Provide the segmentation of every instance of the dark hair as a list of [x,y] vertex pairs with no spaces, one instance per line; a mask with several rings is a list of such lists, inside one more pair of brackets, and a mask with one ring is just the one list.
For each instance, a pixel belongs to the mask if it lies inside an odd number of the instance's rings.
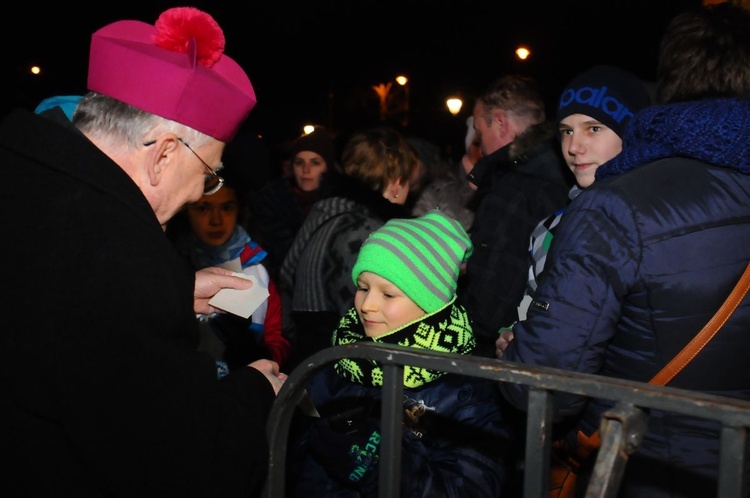
[[666,29],[661,42],[657,75],[657,101],[662,104],[721,97],[750,98],[750,11],[726,2],[720,4],[708,5],[680,13],[671,20]]

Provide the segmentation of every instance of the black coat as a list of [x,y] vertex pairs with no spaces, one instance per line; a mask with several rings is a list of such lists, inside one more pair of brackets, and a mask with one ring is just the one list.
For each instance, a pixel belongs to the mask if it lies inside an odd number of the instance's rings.
[[194,275],[170,243],[141,191],[121,169],[64,119],[61,123],[20,110],[9,113],[0,125],[0,167],[6,180],[0,219],[6,234],[0,253],[1,295],[7,311],[0,344],[0,451],[3,455],[2,485],[27,496],[252,496],[258,494],[267,470],[266,418],[274,398],[270,384],[257,370],[247,368],[218,381],[214,362],[209,356],[196,352],[198,330],[193,307]]
[[476,354],[494,358],[495,344],[500,327],[508,326],[518,319],[517,308],[525,291],[530,263],[529,240],[532,232],[539,222],[568,204],[568,192],[573,183],[573,177],[562,159],[559,141],[553,137],[549,127],[542,124],[532,126],[512,143],[481,159],[470,174],[476,178],[479,188],[474,198],[477,207],[471,234],[474,251],[468,261],[466,275],[459,283],[459,294],[462,303],[466,306],[473,321],[474,332],[478,344]]

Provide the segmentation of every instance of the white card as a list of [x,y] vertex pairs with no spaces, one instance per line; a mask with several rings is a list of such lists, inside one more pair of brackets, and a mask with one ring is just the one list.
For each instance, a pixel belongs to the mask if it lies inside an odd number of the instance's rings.
[[242,273],[242,267],[241,260],[238,256],[237,258],[225,262],[225,263],[218,265],[218,266],[229,270],[236,273]]
[[268,289],[260,284],[255,276],[249,276],[235,271],[232,275],[250,280],[254,283],[250,288],[241,290],[237,289],[225,288],[221,289],[209,302],[209,304],[224,311],[229,312],[247,319],[269,296]]

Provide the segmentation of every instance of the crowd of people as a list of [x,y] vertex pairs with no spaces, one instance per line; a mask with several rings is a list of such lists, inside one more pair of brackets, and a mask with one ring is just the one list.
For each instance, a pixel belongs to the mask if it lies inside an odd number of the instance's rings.
[[[674,357],[720,306],[750,261],[750,11],[731,2],[695,8],[675,16],[662,35],[655,89],[627,69],[604,63],[585,69],[560,90],[550,118],[540,81],[522,74],[499,74],[476,99],[467,125],[463,158],[451,162],[428,140],[385,125],[356,130],[338,149],[331,131],[321,127],[291,140],[283,158],[289,168],[274,179],[267,143],[240,130],[257,101],[253,85],[244,70],[224,52],[223,30],[209,14],[191,6],[166,9],[155,22],[115,21],[92,34],[86,95],[51,97],[32,110],[14,109],[0,121],[0,164],[13,181],[3,193],[9,207],[0,219],[14,236],[0,252],[7,314],[0,350],[0,444],[5,455],[4,482],[20,496],[261,496],[268,468],[267,422],[272,405],[288,374],[312,353],[334,346],[370,341],[646,382]],[[528,387],[407,366],[404,373],[401,493],[414,497],[517,496],[516,468]],[[319,417],[297,416],[290,443],[288,496],[377,497],[382,369],[375,361],[346,358],[320,371],[307,388]],[[714,423],[654,410],[642,443],[629,460],[618,496],[668,498],[716,495],[721,429]],[[674,387],[750,400],[750,371],[746,370],[750,304],[742,303],[716,337],[671,383]],[[594,433],[610,402],[555,393],[554,415],[570,448]],[[241,300],[260,289],[264,294],[243,317],[216,304],[219,295]]]

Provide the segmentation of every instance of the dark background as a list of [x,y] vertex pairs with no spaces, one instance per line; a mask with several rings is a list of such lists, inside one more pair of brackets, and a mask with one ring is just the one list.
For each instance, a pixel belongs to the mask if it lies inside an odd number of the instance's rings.
[[[123,19],[137,19],[153,24],[160,13],[170,6],[191,5],[210,13],[224,30],[227,42],[225,52],[246,70],[254,86],[259,101],[244,126],[273,144],[298,136],[306,122],[328,125],[340,143],[355,129],[380,123],[378,98],[371,86],[392,81],[400,72],[409,77],[409,108],[407,134],[430,139],[454,157],[462,147],[466,118],[470,115],[474,98],[494,77],[511,72],[534,75],[541,81],[551,110],[560,91],[571,77],[595,63],[617,64],[650,82],[655,79],[658,43],[665,24],[676,13],[702,3],[695,0],[504,1],[408,0],[324,0],[305,2],[280,0],[259,2],[218,1],[186,3],[170,1],[150,1],[146,6],[124,1],[81,7],[62,2],[42,8],[34,2],[18,6],[14,17],[8,16],[2,37],[9,59],[5,66],[11,91],[0,112],[18,106],[32,109],[44,98],[55,95],[84,94],[90,34],[107,23]],[[450,115],[444,101],[453,94],[462,96],[465,105],[458,116]],[[533,52],[527,61],[519,61],[513,52],[518,44],[526,44]],[[386,123],[401,127],[403,115],[388,116]],[[28,70],[31,64],[39,64],[45,72],[33,77]],[[393,99],[403,98],[403,90],[394,83]]]

